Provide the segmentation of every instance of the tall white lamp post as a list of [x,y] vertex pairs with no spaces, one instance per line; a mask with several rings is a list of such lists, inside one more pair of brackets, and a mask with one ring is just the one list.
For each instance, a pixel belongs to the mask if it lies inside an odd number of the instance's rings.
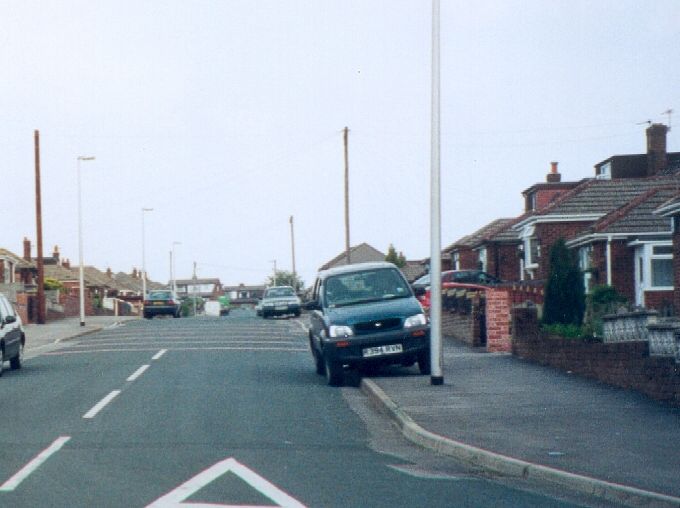
[[142,295],[142,300],[146,300],[147,288],[147,275],[145,265],[145,212],[153,211],[153,208],[148,208],[142,207],[141,211],[142,213],[142,288],[143,286]]
[[431,227],[430,264],[431,296],[430,306],[431,342],[431,385],[441,385],[444,381],[442,370],[441,306],[442,302],[441,289],[441,253],[440,202],[440,0],[432,0],[432,55],[431,138]]
[[80,322],[80,326],[85,326],[85,315],[84,292],[85,294],[84,279],[83,250],[82,223],[82,209],[81,186],[81,172],[80,167],[81,161],[88,161],[95,160],[95,156],[77,156],[77,180],[78,202],[78,231],[79,253],[79,280]]

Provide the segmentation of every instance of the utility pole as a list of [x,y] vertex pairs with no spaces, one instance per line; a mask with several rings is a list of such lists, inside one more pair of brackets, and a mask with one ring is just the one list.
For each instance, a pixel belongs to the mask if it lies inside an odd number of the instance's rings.
[[[294,219],[292,215],[290,217],[291,238],[292,260],[292,270],[293,286],[297,286],[296,279],[295,251],[294,232]],[[297,293],[298,288],[294,287],[294,288]]]
[[349,213],[349,176],[348,153],[348,134],[349,130],[346,126],[343,130],[344,150],[344,164],[345,168],[344,175],[344,190],[345,212],[345,246],[346,264],[351,264],[350,253],[350,236]]
[[35,160],[36,211],[37,241],[37,269],[38,273],[37,288],[37,324],[45,324],[45,317],[46,311],[44,285],[44,268],[43,255],[42,232],[41,192],[40,159],[39,136],[39,131],[35,129],[34,134]]
[[193,303],[193,314],[195,318],[197,314],[196,304],[197,296],[197,282],[196,267],[196,263],[194,260],[193,265],[193,277],[192,275],[193,283],[194,294]]

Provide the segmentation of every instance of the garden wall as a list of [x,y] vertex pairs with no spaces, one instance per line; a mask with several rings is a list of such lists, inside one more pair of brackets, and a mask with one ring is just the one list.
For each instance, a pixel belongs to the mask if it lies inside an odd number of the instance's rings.
[[641,392],[655,399],[669,402],[676,406],[680,406],[680,366],[673,357],[649,357],[649,342],[637,341],[614,343],[605,343],[575,339],[548,337],[541,333],[535,308],[516,308],[513,312],[512,335],[512,354],[537,363],[568,371],[612,385]]

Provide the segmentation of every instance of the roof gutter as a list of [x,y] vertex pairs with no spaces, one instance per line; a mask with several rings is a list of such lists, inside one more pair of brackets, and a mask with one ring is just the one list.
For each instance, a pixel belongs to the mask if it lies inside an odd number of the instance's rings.
[[614,233],[595,233],[575,238],[566,242],[567,247],[572,248],[579,247],[593,242],[606,240],[610,242],[614,240],[626,240],[632,237],[662,237],[671,235],[671,230],[666,231],[645,233],[634,232]]
[[532,216],[512,226],[512,230],[519,230],[527,226],[542,223],[576,222],[592,222],[598,220],[605,215],[601,213],[591,213],[589,214],[553,214]]

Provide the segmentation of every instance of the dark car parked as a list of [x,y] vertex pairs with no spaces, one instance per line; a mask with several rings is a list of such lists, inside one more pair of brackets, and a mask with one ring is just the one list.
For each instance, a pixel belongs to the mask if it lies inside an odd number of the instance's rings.
[[176,318],[179,318],[181,314],[181,303],[179,298],[170,290],[152,290],[147,293],[147,297],[144,301],[143,308],[143,317],[149,319],[157,315],[170,315]]
[[312,300],[304,305],[310,312],[309,341],[318,374],[325,374],[329,385],[342,385],[345,366],[354,367],[381,364],[399,364],[410,366],[417,362],[421,373],[430,374],[430,329],[422,308],[401,272],[391,263],[382,262],[347,265],[320,272],[313,287]]
[[[487,285],[495,284],[503,282],[496,277],[481,270],[449,270],[441,272],[441,278],[442,282],[450,282]],[[430,285],[430,274],[426,274],[412,283],[412,287],[417,297],[420,296],[426,292]]]
[[25,343],[25,336],[21,320],[14,308],[4,294],[0,294],[0,376],[2,375],[3,367],[5,361],[9,361],[11,369],[20,369],[22,360]]

